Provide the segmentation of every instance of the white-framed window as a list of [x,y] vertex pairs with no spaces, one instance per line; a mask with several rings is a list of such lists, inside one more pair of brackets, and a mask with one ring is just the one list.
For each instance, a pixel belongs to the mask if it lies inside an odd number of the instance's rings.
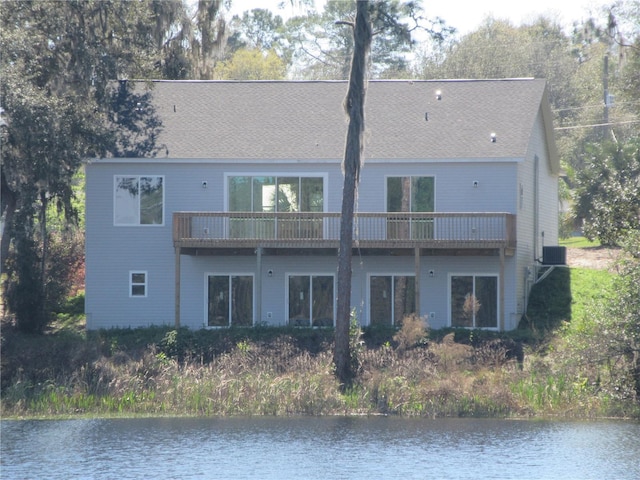
[[335,301],[334,286],[335,280],[334,275],[324,274],[288,274],[287,279],[287,317],[289,326],[306,327],[329,327],[334,326],[335,308]]
[[253,326],[254,322],[254,276],[250,274],[235,274],[207,273],[206,278],[206,298],[205,327]]
[[393,275],[381,274],[373,274],[369,276],[369,322],[371,326],[383,326],[400,325],[403,318],[408,315],[416,312],[415,275],[407,275],[397,274]]
[[231,174],[227,177],[228,205],[228,211],[235,212],[323,212],[325,203],[324,192],[325,180],[324,175],[282,175],[278,176],[260,175],[239,175]]
[[121,226],[153,225],[160,226],[164,225],[164,176],[122,175],[115,175],[114,180],[114,225]]
[[[390,213],[399,212],[416,213],[435,212],[435,176],[386,176],[386,211]],[[433,219],[414,219],[410,221],[400,215],[396,218],[390,217],[387,222],[387,239],[431,239],[434,235]]]
[[389,176],[386,178],[387,200],[387,212],[431,212],[435,211],[435,177],[431,176]]
[[498,328],[498,318],[499,314],[498,301],[498,275],[492,274],[449,274],[450,309],[451,327],[483,328]]
[[269,215],[259,218],[246,218],[243,214],[229,220],[229,236],[235,238],[323,238],[323,218],[312,214],[324,211],[327,203],[325,191],[327,181],[325,174],[311,173],[305,175],[299,174],[284,174],[275,176],[263,174],[247,175],[246,174],[226,174],[227,203],[226,207],[229,212],[290,213],[313,213],[309,216],[301,216],[277,218]]
[[147,297],[148,289],[148,273],[145,271],[129,271],[129,296],[133,298],[142,298]]

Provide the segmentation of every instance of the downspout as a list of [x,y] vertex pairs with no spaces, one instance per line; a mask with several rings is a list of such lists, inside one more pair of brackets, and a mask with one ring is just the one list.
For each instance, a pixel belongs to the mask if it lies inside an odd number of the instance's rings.
[[505,248],[501,247],[499,251],[500,257],[500,265],[499,288],[499,330],[504,332],[505,328]]

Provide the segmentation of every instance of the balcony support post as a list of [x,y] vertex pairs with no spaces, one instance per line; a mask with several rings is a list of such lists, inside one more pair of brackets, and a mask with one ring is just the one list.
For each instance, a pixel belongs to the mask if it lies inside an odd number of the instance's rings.
[[256,283],[256,312],[254,320],[257,320],[260,324],[262,321],[262,257],[262,247],[256,247],[256,276],[257,274]]
[[175,327],[176,329],[180,328],[180,302],[181,280],[181,247],[177,246],[175,249],[175,283],[174,287],[175,307]]
[[416,313],[419,317],[421,313],[420,302],[420,280],[421,276],[420,255],[420,248],[416,247],[414,250],[415,270],[415,305]]
[[499,288],[499,330],[504,332],[505,326],[505,248],[501,247],[499,250],[500,254],[500,265]]

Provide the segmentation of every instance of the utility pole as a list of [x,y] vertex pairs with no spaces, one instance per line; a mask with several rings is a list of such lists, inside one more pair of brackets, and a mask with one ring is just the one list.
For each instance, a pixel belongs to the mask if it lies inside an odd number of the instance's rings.
[[610,135],[609,114],[609,110],[611,102],[611,97],[609,93],[608,77],[609,71],[609,57],[607,53],[604,57],[603,80],[604,97],[603,128],[603,140],[607,140]]

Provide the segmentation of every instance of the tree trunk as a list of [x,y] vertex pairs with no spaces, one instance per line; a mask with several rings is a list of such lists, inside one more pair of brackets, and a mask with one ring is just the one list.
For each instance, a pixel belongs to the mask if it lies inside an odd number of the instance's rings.
[[362,136],[364,129],[364,112],[366,64],[372,35],[368,11],[368,1],[358,0],[356,18],[354,29],[354,48],[347,96],[344,105],[349,121],[343,164],[344,179],[338,259],[338,289],[334,358],[337,377],[344,388],[351,384],[353,377],[349,339],[352,264],[353,223],[354,207],[362,158]]
[[45,190],[41,190],[40,195],[41,202],[40,209],[41,207],[40,217],[41,215],[40,223],[42,242],[42,255],[40,268],[42,295],[41,315],[43,324],[46,324],[47,312],[47,278],[48,278],[46,269],[48,253],[48,242],[47,219],[47,214],[48,202],[47,195]]
[[6,267],[5,263],[9,255],[11,238],[11,232],[13,228],[14,215],[17,208],[17,195],[12,191],[11,191],[6,183],[3,174],[2,185],[2,204],[4,211],[2,212],[4,224],[2,234],[0,241],[0,268],[2,271],[6,271]]

